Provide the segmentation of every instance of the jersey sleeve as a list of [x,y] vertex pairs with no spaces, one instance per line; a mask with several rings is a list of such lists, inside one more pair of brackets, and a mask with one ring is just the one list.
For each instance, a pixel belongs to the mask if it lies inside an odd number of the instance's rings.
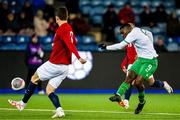
[[73,32],[69,30],[64,30],[62,37],[62,39],[68,48],[77,58],[78,60],[80,57],[80,56],[77,50],[77,49],[73,43],[75,40],[74,41],[75,38]]
[[127,45],[129,44],[125,41],[123,41],[121,42],[116,44],[110,45],[105,48],[108,50],[118,50],[123,48]]

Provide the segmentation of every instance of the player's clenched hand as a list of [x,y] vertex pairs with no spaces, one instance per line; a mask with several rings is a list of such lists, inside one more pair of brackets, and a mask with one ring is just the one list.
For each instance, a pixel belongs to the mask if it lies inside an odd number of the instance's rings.
[[99,44],[98,47],[104,50],[106,49],[106,45],[102,43],[103,44]]
[[87,61],[85,59],[81,58],[77,59],[82,63],[80,64],[85,64]]

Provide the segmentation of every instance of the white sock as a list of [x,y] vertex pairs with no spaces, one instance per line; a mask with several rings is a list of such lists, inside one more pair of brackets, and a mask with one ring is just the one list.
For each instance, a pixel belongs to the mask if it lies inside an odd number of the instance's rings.
[[25,104],[21,99],[20,104],[23,105],[25,108],[26,104],[26,102]]
[[55,110],[60,111],[58,110],[63,110],[62,107],[59,107]]

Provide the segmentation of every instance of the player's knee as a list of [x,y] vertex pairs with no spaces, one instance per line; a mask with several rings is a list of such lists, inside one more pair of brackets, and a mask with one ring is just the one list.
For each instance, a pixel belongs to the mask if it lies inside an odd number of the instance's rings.
[[153,85],[155,81],[154,80],[153,78],[149,78],[148,81],[148,83],[151,87]]
[[136,77],[136,73],[133,71],[129,71],[128,76],[128,78],[134,80]]
[[138,76],[134,82],[135,87],[136,86],[140,86],[143,82],[143,80],[141,76]]
[[132,83],[136,77],[136,75],[134,71],[130,71],[128,74],[128,75],[125,81],[129,83]]
[[40,80],[36,72],[31,78],[31,82],[35,84],[38,84],[39,80]]
[[46,94],[47,96],[55,91],[55,89],[56,88],[52,87],[49,83],[46,88]]

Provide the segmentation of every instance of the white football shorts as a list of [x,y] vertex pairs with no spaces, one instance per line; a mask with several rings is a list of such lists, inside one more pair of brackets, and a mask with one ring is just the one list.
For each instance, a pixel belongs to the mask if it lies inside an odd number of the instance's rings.
[[58,64],[54,64],[48,61],[47,61],[38,68],[37,71],[36,71],[41,81],[44,81],[49,80],[48,84],[52,85],[55,89],[60,85],[63,80],[67,77],[68,73],[68,65],[60,64],[56,65]]

